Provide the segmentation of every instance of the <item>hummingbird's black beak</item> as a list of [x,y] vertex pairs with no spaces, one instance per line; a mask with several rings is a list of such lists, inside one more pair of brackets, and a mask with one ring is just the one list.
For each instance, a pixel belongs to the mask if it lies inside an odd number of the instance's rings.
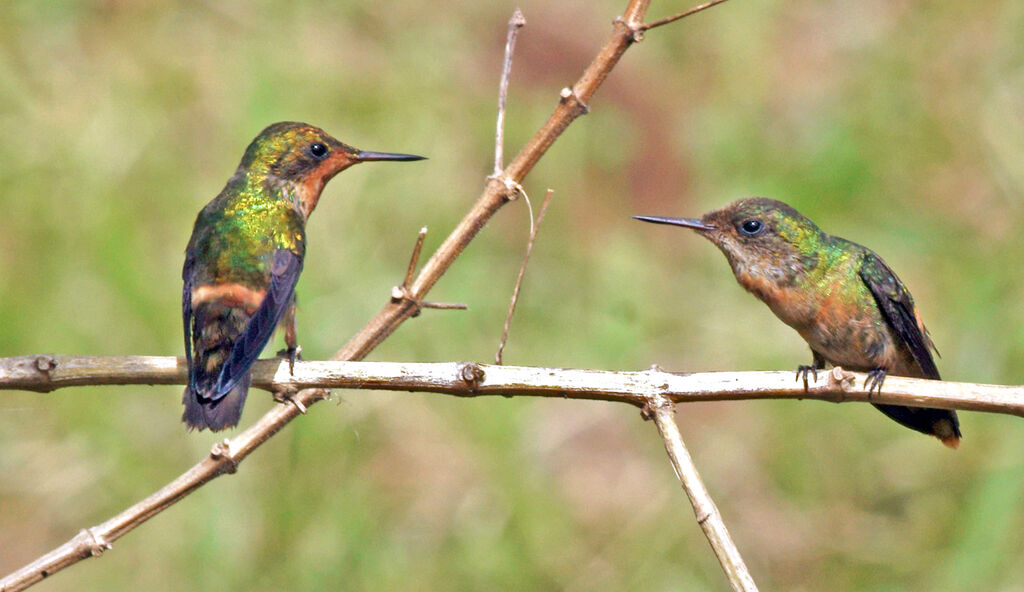
[[357,162],[376,161],[414,161],[427,159],[426,157],[415,155],[396,153],[385,153],[359,150],[355,155],[353,159]]
[[700,219],[686,218],[656,217],[642,216],[633,216],[633,218],[642,221],[653,223],[680,226],[690,228],[697,230],[715,230],[715,226],[703,223]]

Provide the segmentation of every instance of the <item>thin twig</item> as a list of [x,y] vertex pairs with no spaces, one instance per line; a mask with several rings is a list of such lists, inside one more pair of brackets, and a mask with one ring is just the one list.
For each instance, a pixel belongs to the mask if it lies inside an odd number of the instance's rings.
[[495,161],[493,175],[498,176],[504,167],[503,149],[506,106],[508,88],[514,51],[519,29],[526,25],[526,20],[520,9],[516,8],[508,23],[508,28],[503,65],[499,89],[497,121],[496,122]]
[[[548,189],[535,221],[532,215],[532,205],[529,209],[531,222],[529,238],[511,298],[509,308],[504,324],[502,334],[495,357],[496,364],[502,365],[502,353],[507,341],[511,320],[515,311],[520,290],[526,269],[539,228],[542,222],[549,204],[553,195],[553,189]],[[526,196],[527,204],[531,203]]]
[[419,232],[410,260],[402,285],[406,289],[411,285],[416,269],[418,265],[419,259],[428,229],[425,225]]
[[697,521],[707,538],[733,589],[742,592],[756,592],[757,588],[735,544],[732,539],[717,507],[704,484],[690,455],[686,448],[674,418],[676,406],[664,396],[655,396],[653,402],[644,409],[654,421],[663,439],[668,456],[675,472],[692,505]]
[[668,24],[697,13],[723,2],[727,0],[713,0],[672,16],[661,19],[650,23],[644,24],[638,27],[638,31],[644,31]]

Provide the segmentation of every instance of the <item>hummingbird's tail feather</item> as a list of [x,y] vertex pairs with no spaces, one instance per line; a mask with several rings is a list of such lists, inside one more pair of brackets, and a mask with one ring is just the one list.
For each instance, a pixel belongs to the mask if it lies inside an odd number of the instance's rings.
[[959,422],[956,412],[951,410],[874,404],[877,409],[901,425],[925,434],[934,436],[941,440],[944,445],[954,449],[958,448],[962,435],[959,428]]
[[186,387],[183,396],[183,403],[185,408],[182,419],[189,429],[218,431],[234,427],[239,423],[243,407],[250,384],[251,376],[248,372],[241,381],[229,392],[223,397],[216,399],[212,399],[201,397],[190,386]]

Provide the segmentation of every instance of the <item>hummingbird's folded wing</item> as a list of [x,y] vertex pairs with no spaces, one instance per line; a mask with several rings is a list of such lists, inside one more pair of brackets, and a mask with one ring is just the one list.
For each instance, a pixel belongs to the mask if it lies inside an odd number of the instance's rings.
[[224,396],[234,388],[247,374],[255,361],[266,345],[290,303],[303,263],[301,256],[287,249],[277,249],[274,254],[271,272],[271,279],[262,303],[250,319],[244,331],[236,340],[229,357],[221,369],[215,392],[209,398],[215,400]]
[[926,378],[940,379],[939,373],[931,354],[930,348],[934,349],[925,329],[918,316],[910,293],[891,269],[886,265],[882,259],[869,250],[864,256],[860,270],[860,276],[873,294],[885,319],[902,342],[907,345]]

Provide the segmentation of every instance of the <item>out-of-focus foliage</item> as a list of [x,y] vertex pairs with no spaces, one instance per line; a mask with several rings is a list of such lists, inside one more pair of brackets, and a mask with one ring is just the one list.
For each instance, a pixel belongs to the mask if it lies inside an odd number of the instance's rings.
[[[800,338],[736,285],[721,254],[685,231],[633,223],[631,214],[696,215],[744,195],[769,195],[792,203],[827,230],[868,245],[884,256],[912,290],[943,356],[938,365],[948,380],[1024,383],[1024,48],[1024,4],[1008,0],[979,3],[737,0],[650,34],[624,58],[592,103],[592,111],[561,138],[525,184],[536,202],[549,186],[557,192],[534,253],[504,359],[511,364],[637,369],[656,363],[677,371],[787,369],[811,359]],[[495,98],[507,19],[516,3],[403,3],[59,1],[12,0],[0,8],[0,353],[181,354],[180,270],[194,215],[226,182],[251,137],[274,120],[306,120],[361,148],[426,154],[426,163],[362,165],[332,181],[309,225],[309,256],[300,285],[300,341],[307,359],[327,358],[379,309],[402,274],[418,228],[429,226],[428,253],[448,233],[478,194],[491,167]],[[725,583],[665,458],[657,433],[631,408],[600,403],[516,399],[460,400],[435,395],[339,392],[266,445],[233,476],[216,481],[120,541],[112,552],[41,584],[39,590],[119,589],[722,590]],[[757,580],[768,590],[1012,589],[1024,578],[1024,422],[1003,416],[962,413],[964,445],[955,453],[859,404],[761,402],[685,405],[678,416],[691,450]],[[5,573],[152,492],[200,458],[221,435],[184,433],[178,387],[126,387],[0,394],[0,571]],[[469,303],[469,312],[428,312],[404,325],[371,360],[491,360],[529,227],[524,202],[500,211],[430,297]],[[515,153],[602,44],[624,1],[527,2],[511,86],[507,153]],[[249,424],[274,403],[254,390],[242,421]],[[686,4],[655,2],[652,19],[686,8]]]

